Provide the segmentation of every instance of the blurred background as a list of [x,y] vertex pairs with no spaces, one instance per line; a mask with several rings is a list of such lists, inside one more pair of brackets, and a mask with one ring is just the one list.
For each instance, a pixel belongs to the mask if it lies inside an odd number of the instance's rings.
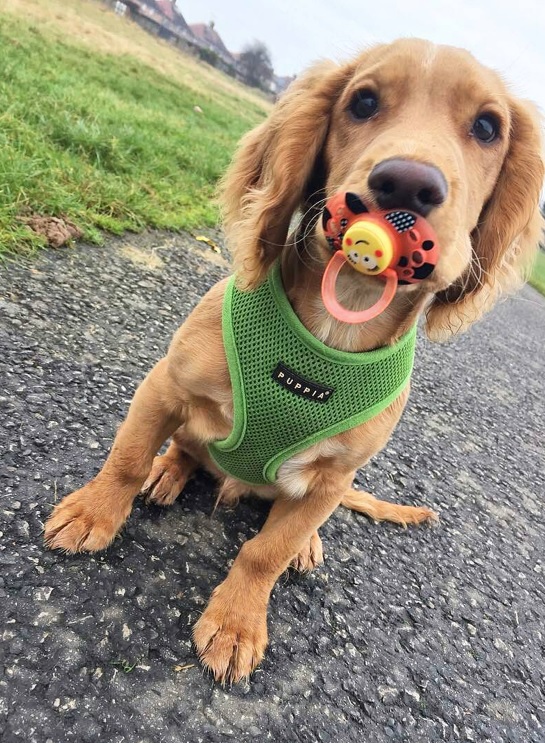
[[415,36],[468,49],[482,62],[503,72],[514,85],[518,94],[534,99],[541,107],[545,107],[545,55],[542,42],[545,31],[545,12],[542,4],[536,0],[513,2],[489,0],[422,0],[411,3],[400,0],[385,2],[359,2],[355,0],[291,0],[260,0],[259,4],[243,0],[180,0],[176,6],[189,24],[212,22],[228,48],[235,51],[243,50],[252,39],[262,40],[270,50],[274,73],[281,78],[296,74],[311,61],[324,57],[344,60],[371,43],[389,41],[404,36]]
[[[545,13],[537,0],[517,2],[426,0],[419,2],[364,3],[353,0],[262,0],[258,3],[230,0],[0,0],[0,254],[24,253],[46,245],[57,247],[81,237],[96,243],[104,242],[104,234],[153,228],[192,230],[215,226],[219,220],[213,193],[240,136],[265,117],[276,100],[304,67],[318,58],[346,59],[372,43],[411,35],[465,47],[484,63],[501,71],[516,92],[545,108],[545,51]],[[533,282],[545,292],[545,256],[539,254]]]

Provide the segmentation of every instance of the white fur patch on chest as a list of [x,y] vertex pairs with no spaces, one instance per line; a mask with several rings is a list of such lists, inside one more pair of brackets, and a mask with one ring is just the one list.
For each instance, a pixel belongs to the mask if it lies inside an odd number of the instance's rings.
[[334,437],[320,442],[284,462],[277,472],[277,483],[283,493],[293,499],[303,498],[307,492],[313,473],[313,462],[322,457],[333,457],[345,455],[348,448]]

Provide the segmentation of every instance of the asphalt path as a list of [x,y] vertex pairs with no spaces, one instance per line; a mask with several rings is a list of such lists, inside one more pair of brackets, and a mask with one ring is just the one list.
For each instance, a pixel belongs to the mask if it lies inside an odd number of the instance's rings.
[[97,741],[108,743],[193,743],[198,741],[389,742],[543,743],[545,739],[545,617],[544,438],[545,300],[529,288],[501,305],[468,334],[443,347],[419,340],[411,401],[390,445],[357,477],[360,484],[384,499],[433,507],[441,515],[439,526],[403,529],[339,509],[321,531],[326,563],[309,576],[286,573],[274,590],[269,611],[270,648],[250,683],[223,689],[200,669],[191,641],[191,629],[215,585],[223,579],[241,544],[258,531],[268,506],[254,499],[211,516],[215,483],[200,473],[170,511],[138,503],[120,538],[105,553],[73,557],[44,550],[42,526],[55,502],[97,474],[138,382],[166,350],[172,334],[208,287],[227,272],[221,260],[191,237],[152,233],[113,240],[111,244],[45,251],[32,259],[0,265],[0,633],[0,738],[3,743],[55,743]]

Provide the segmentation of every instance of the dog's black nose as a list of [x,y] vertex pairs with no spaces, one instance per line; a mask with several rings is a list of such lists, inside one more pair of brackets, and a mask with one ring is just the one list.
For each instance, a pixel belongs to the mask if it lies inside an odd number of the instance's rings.
[[442,172],[435,166],[415,161],[398,158],[393,158],[381,162],[374,167],[369,176],[368,183],[380,208],[385,209],[408,209],[426,217],[434,207],[441,205],[446,199],[448,188],[446,180]]

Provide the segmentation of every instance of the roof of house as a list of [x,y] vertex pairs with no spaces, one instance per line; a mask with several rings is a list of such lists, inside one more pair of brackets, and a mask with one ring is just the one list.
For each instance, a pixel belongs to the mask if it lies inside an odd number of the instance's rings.
[[197,24],[190,24],[190,28],[193,34],[199,39],[215,49],[225,55],[232,56],[226,47],[219,35],[211,24],[199,23]]
[[126,3],[134,8],[140,15],[144,16],[160,25],[165,25],[168,29],[171,23],[170,30],[180,31],[182,36],[192,38],[188,25],[183,16],[176,6],[174,0],[126,0]]
[[173,4],[170,0],[155,0],[155,4],[159,9],[169,20],[174,21],[175,19],[175,14]]

